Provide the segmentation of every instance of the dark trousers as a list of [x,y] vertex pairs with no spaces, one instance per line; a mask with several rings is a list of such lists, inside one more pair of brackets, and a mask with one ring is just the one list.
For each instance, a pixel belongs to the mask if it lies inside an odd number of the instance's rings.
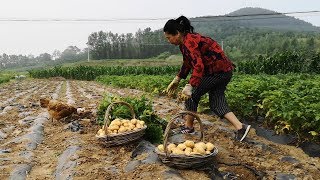
[[194,88],[192,94],[191,98],[185,101],[185,106],[186,110],[196,112],[201,96],[207,93],[209,93],[209,100],[210,108],[214,113],[220,117],[222,117],[229,112],[231,112],[227,103],[225,96],[225,92],[227,84],[229,83],[232,77],[232,71],[229,72],[216,74],[211,76],[204,76],[201,81],[199,86]]

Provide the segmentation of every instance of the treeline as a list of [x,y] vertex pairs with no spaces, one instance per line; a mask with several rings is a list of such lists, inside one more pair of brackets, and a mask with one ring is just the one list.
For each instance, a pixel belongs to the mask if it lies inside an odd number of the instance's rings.
[[172,54],[178,53],[178,48],[173,46],[167,42],[163,35],[162,30],[158,30],[152,31],[151,28],[147,28],[143,30],[138,30],[134,35],[131,33],[124,34],[120,34],[109,32],[104,32],[102,31],[91,33],[88,39],[88,44],[90,48],[91,56],[94,59],[141,59],[153,57],[158,55],[164,52],[168,52]]
[[[273,55],[273,54],[285,51],[320,51],[320,35],[312,32],[287,32],[257,29],[242,28],[234,25],[227,24],[221,27],[214,26],[203,28],[203,24],[194,23],[200,27],[198,31],[195,25],[195,31],[209,36],[218,41],[230,58],[237,61],[238,60],[251,59],[254,57],[261,55]],[[133,37],[133,34],[114,34],[111,32],[103,32],[103,31],[92,33],[89,37],[89,44],[91,48],[91,57],[94,59],[118,59],[147,58],[154,57],[164,52],[169,52],[170,54],[179,53],[179,49],[176,47],[168,43],[164,37],[162,30],[151,31],[150,27],[143,30],[139,30]]]
[[84,59],[87,58],[87,49],[82,50],[75,46],[70,46],[65,49],[65,50],[61,52],[57,50],[56,50],[51,54],[47,53],[43,53],[38,56],[30,55],[8,55],[4,53],[1,55],[0,53],[0,69],[20,68],[21,67],[31,67],[35,66],[40,67],[47,65],[57,65],[62,63],[79,61]]
[[320,51],[320,34],[314,33],[285,32],[248,29],[246,31],[242,31],[232,36],[226,37],[223,39],[224,43],[224,50],[232,57],[237,60],[250,59],[255,56],[264,55],[268,55],[268,56],[287,51]]

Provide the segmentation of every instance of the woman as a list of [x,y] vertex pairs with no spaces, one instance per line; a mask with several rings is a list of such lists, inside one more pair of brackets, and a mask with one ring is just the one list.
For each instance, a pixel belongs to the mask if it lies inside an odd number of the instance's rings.
[[[249,131],[251,126],[241,123],[229,108],[225,96],[226,85],[230,82],[234,65],[226,56],[218,43],[209,37],[206,37],[194,32],[189,20],[183,16],[178,17],[180,18],[168,20],[163,29],[165,36],[170,43],[174,45],[178,45],[183,56],[183,64],[180,71],[170,84],[166,90],[168,95],[172,95],[177,88],[181,78],[185,79],[192,69],[192,73],[189,82],[182,90],[182,96],[185,101],[185,108],[189,111],[196,112],[201,96],[209,92],[209,97],[210,109],[219,116],[226,119],[237,129],[236,138],[240,142],[245,138]],[[194,133],[193,121],[194,117],[190,116],[186,116],[186,122],[185,127],[182,128],[181,133]]]

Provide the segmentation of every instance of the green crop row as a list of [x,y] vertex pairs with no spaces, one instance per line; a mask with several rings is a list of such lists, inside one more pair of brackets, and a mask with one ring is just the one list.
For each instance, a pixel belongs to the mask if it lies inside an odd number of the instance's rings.
[[87,80],[93,80],[97,77],[101,75],[137,75],[142,74],[151,75],[174,74],[178,72],[179,68],[178,66],[159,66],[155,67],[147,66],[110,66],[112,67],[106,66],[85,66],[65,67],[57,66],[52,68],[46,69],[36,69],[28,71],[30,75],[30,77],[37,78],[61,77],[68,79]]
[[258,74],[262,73],[269,74],[276,74],[280,73],[284,74],[289,73],[313,73],[320,74],[320,53],[308,52],[308,54],[303,53],[299,52],[284,52],[282,53],[277,53],[272,56],[261,56],[257,59],[254,59],[246,61],[240,61],[237,65],[239,72],[247,74]]
[[[298,74],[292,74],[268,76],[256,75],[255,76],[245,75],[236,76],[232,82],[228,87],[227,97],[232,108],[245,117],[254,118],[261,116],[265,117],[265,122],[274,126],[278,133],[280,133],[285,131],[297,133],[298,137],[302,137],[319,141],[320,125],[320,75]],[[240,102],[242,106],[238,106]]]
[[[260,116],[264,118],[267,125],[274,127],[278,133],[287,132],[296,133],[300,139],[305,138],[320,141],[320,75],[301,74],[257,75],[247,75],[235,74],[226,92],[226,96],[230,107],[238,116],[253,120]],[[171,81],[172,76],[151,76],[142,75],[138,76],[100,76],[97,81],[113,86],[139,89],[148,92],[163,95],[163,91]],[[208,96],[205,96],[200,103],[200,107],[208,107]],[[183,81],[180,85],[180,89],[187,82]]]
[[14,78],[14,76],[10,74],[0,74],[0,84],[5,83],[10,81],[10,79]]
[[[104,84],[122,88],[127,88],[138,89],[155,94],[159,94],[161,95],[163,91],[172,80],[174,76],[172,75],[162,75],[164,76],[156,75],[136,75],[118,76],[112,75],[114,76],[101,76],[95,79],[99,82],[101,82]],[[181,82],[180,87],[184,84],[182,83]]]

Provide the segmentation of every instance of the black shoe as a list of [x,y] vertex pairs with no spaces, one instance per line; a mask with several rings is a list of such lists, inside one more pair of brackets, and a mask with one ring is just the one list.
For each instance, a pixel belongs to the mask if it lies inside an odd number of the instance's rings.
[[244,140],[250,130],[251,126],[252,125],[248,125],[244,124],[242,125],[242,129],[238,130],[236,133],[236,138],[235,136],[236,140],[237,140],[241,142]]
[[193,127],[191,128],[183,126],[182,125],[180,132],[183,134],[194,134],[195,132],[194,128]]

